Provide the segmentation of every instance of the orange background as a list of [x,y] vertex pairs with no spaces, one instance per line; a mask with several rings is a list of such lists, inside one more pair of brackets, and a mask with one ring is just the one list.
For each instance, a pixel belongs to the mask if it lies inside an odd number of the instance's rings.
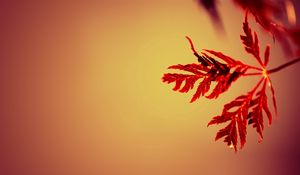
[[[203,98],[192,104],[188,103],[192,94],[180,94],[171,90],[172,86],[161,83],[161,78],[171,64],[197,62],[184,36],[189,35],[194,41],[197,48],[206,48],[221,51],[245,62],[256,65],[252,57],[246,54],[239,39],[239,35],[242,31],[243,12],[227,1],[222,3],[220,9],[227,35],[217,33],[208,17],[193,1],[162,0],[146,1],[105,1],[76,1],[68,3],[59,1],[45,2],[0,2],[0,37],[0,76],[1,80],[0,93],[1,102],[0,121],[0,175],[61,175],[65,174],[112,175],[172,175],[227,174],[261,175],[270,174],[297,174],[299,160],[299,92],[300,84],[298,80],[299,70],[297,65],[271,76],[276,92],[280,114],[271,127],[265,127],[263,143],[257,144],[258,136],[249,126],[247,143],[244,149],[236,154],[220,141],[214,142],[215,134],[221,126],[206,127],[209,120],[221,112],[224,104],[251,89],[259,78],[255,77],[243,78],[234,83],[230,90],[217,100],[208,100]],[[271,68],[287,61],[277,43],[271,45]],[[252,27],[259,32],[262,46],[273,41],[268,34],[262,32],[252,20]]]

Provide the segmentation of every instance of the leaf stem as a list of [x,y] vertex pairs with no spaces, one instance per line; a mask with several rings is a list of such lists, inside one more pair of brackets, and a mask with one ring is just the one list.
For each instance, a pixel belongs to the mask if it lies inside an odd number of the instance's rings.
[[253,92],[254,94],[255,92],[262,82],[263,82],[264,78],[261,78],[261,79],[257,84],[250,92],[253,96]]
[[246,74],[241,75],[243,76],[253,76],[262,75],[262,73],[248,73]]
[[263,71],[263,69],[261,68],[256,67],[248,65],[245,65],[249,67],[248,68],[256,70]]
[[[267,69],[267,74],[271,74],[279,71],[298,62],[300,62],[300,58],[297,58],[284,64],[272,69],[268,70]],[[242,75],[244,76],[253,76],[262,75],[262,73],[248,73],[246,74]]]
[[300,61],[300,58],[297,58],[280,66],[273,69],[267,71],[268,74],[274,73],[281,70],[282,69],[283,69]]

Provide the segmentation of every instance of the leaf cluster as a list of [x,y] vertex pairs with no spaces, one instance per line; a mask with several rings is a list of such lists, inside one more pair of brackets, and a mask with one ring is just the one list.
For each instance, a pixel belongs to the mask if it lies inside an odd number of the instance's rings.
[[[255,129],[259,136],[259,141],[263,140],[264,118],[264,114],[267,116],[270,126],[273,118],[268,105],[268,99],[266,91],[268,85],[271,91],[275,111],[277,111],[275,93],[270,79],[267,73],[266,67],[269,61],[270,51],[270,46],[266,46],[264,53],[264,60],[261,58],[260,53],[259,41],[256,32],[253,33],[248,23],[247,14],[246,14],[243,26],[244,35],[240,36],[246,52],[253,56],[260,65],[260,68],[248,65],[222,53],[211,50],[204,49],[200,54],[197,52],[191,39],[187,37],[192,50],[199,63],[195,63],[183,65],[179,64],[171,66],[168,68],[186,72],[185,74],[179,73],[167,73],[162,77],[162,81],[169,84],[171,83],[175,83],[173,90],[183,93],[187,93],[196,86],[197,86],[196,90],[190,102],[194,102],[202,96],[204,96],[209,99],[215,99],[228,90],[233,83],[241,77],[245,76],[248,70],[254,70],[259,71],[262,77],[261,79],[252,90],[245,94],[239,96],[232,101],[224,105],[223,110],[221,114],[213,117],[207,126],[228,123],[225,127],[219,130],[216,135],[215,140],[218,140],[224,137],[224,142],[229,146],[233,148],[237,152],[238,140],[239,140],[241,150],[246,143],[247,127],[251,125]],[[211,88],[213,83],[215,88]]]

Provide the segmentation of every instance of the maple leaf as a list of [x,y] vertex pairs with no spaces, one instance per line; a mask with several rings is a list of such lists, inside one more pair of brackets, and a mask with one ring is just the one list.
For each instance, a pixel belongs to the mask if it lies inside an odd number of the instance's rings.
[[[224,137],[224,142],[237,152],[238,142],[240,142],[240,149],[242,149],[246,143],[247,129],[247,125],[252,125],[256,130],[259,136],[259,141],[261,141],[263,137],[264,121],[264,112],[269,120],[269,126],[272,122],[272,115],[268,105],[268,99],[266,93],[267,84],[270,88],[275,111],[277,114],[277,107],[276,103],[275,92],[268,74],[279,70],[300,60],[300,58],[277,68],[267,71],[266,66],[268,65],[270,54],[270,46],[266,45],[264,52],[264,61],[260,56],[260,52],[259,41],[256,33],[252,31],[248,23],[248,17],[246,12],[243,28],[244,34],[240,36],[240,37],[247,53],[251,54],[261,66],[260,68],[248,65],[231,57],[219,52],[211,50],[203,49],[200,55],[196,50],[192,41],[189,37],[186,37],[190,43],[191,49],[198,60],[198,63],[186,64],[187,65],[176,64],[168,68],[187,72],[186,74],[172,73],[163,74],[162,81],[166,83],[175,83],[173,90],[183,93],[187,93],[195,87],[195,84],[198,84],[197,88],[191,100],[192,103],[202,96],[204,96],[209,99],[216,98],[221,94],[227,91],[233,82],[242,76],[255,75],[262,75],[261,79],[253,89],[246,94],[239,96],[232,101],[224,105],[222,113],[212,118],[208,125],[208,126],[228,123],[226,126],[218,131],[215,137],[216,141]],[[249,69],[260,71],[259,73],[247,73]],[[209,95],[205,95],[210,91],[213,81],[215,86]],[[262,83],[262,88],[258,90],[261,85]]]
[[[237,128],[231,128],[231,130],[226,130],[225,128],[234,126],[238,125],[238,130],[240,138],[241,148],[243,148],[243,147],[246,142],[246,135],[247,133],[246,128],[247,122],[247,118],[249,118],[249,110],[253,94],[258,86],[258,84],[253,90],[247,93],[247,95],[242,95],[238,97],[233,101],[225,105],[224,106],[222,114],[219,116],[215,116],[208,124],[208,126],[215,124],[221,124],[230,121],[230,124],[223,129],[220,130],[217,134],[215,140],[217,140],[221,138],[226,135],[225,142],[229,145],[233,145],[233,146],[236,152],[237,150],[237,141],[233,141],[227,142],[230,140],[227,138],[236,138],[236,134],[232,132],[232,130]],[[218,133],[221,132],[222,130],[223,135],[224,136],[220,137]]]
[[246,35],[241,35],[240,37],[245,47],[246,52],[247,52],[253,55],[262,67],[263,66],[264,66],[260,57],[259,43],[258,38],[256,32],[254,32],[254,36],[252,35],[252,31],[250,27],[249,28],[248,17],[248,13],[246,13],[245,18],[245,20],[243,24],[243,30],[245,34]]
[[296,46],[298,46],[297,49],[297,53],[295,54],[300,55],[300,26],[297,27],[293,27],[295,28],[288,29],[288,35]]
[[[290,21],[286,21],[290,15],[289,13],[295,14],[294,7],[292,0],[273,1],[267,0],[233,0],[235,4],[243,9],[248,12],[249,11],[255,18],[257,23],[266,31],[272,35],[274,40],[278,40],[282,48],[286,55],[291,56],[295,54],[292,46],[289,42],[294,40],[293,33],[292,31],[297,28],[292,25],[292,27],[288,26],[294,23]],[[295,42],[296,46],[300,49],[300,43]],[[295,53],[298,55],[300,53]]]
[[[190,74],[167,73],[162,77],[162,81],[168,83],[175,83],[173,90],[178,91],[183,93],[188,92],[193,89],[196,82],[201,79],[201,81],[199,81],[197,89],[192,98],[190,102],[194,102],[202,96],[205,96],[208,91],[210,90],[212,82],[217,82],[214,88],[210,94],[205,97],[210,99],[214,98],[218,98],[218,96],[228,90],[232,83],[235,81],[249,69],[250,67],[244,64],[243,63],[223,54],[223,53],[210,50],[203,50],[202,55],[199,55],[195,49],[192,41],[188,36],[187,38],[194,54],[198,59],[198,64],[195,63],[191,64],[183,65],[179,64],[168,67],[168,69],[175,69],[188,72]],[[218,61],[207,54],[210,54],[217,57],[221,60]],[[222,60],[224,63],[219,62]]]
[[254,99],[253,100],[251,106],[253,106],[252,111],[249,115],[248,117],[249,121],[248,124],[252,124],[253,122],[253,127],[257,129],[256,130],[258,133],[260,137],[260,142],[263,138],[263,134],[262,132],[264,128],[263,115],[263,111],[266,113],[269,120],[269,125],[271,125],[272,121],[272,115],[268,107],[267,98],[265,90],[266,90],[266,86],[267,80],[265,80],[263,84],[263,88],[255,95],[258,96]]
[[[251,13],[255,18],[257,23],[267,32],[272,35],[274,40],[278,40],[282,48],[286,55],[291,56],[295,54],[300,56],[300,44],[299,40],[295,40],[295,33],[299,28],[299,26],[295,26],[295,9],[293,1],[289,0],[276,1],[266,0],[232,0],[234,4],[242,9],[246,12]],[[212,18],[213,22],[217,24],[222,23],[221,17],[218,15],[217,6],[217,0],[198,0],[198,4],[204,8],[210,16]],[[294,41],[297,49],[297,53],[294,53],[294,49],[290,43],[290,41]],[[220,28],[220,25],[215,27]]]
[[[275,111],[277,111],[277,107],[276,103],[275,94],[270,78],[268,76],[268,71],[265,69],[269,61],[270,51],[270,46],[267,44],[264,55],[264,61],[263,63],[259,53],[259,41],[255,32],[253,37],[251,29],[248,24],[247,18],[247,14],[246,12],[245,20],[243,24],[243,30],[245,34],[240,36],[243,44],[244,44],[246,52],[251,54],[257,61],[261,65],[263,78],[259,82],[247,95],[242,95],[238,97],[233,101],[225,105],[222,114],[214,117],[208,124],[208,126],[215,124],[221,124],[230,121],[230,123],[224,128],[220,130],[216,135],[216,140],[225,137],[224,141],[228,145],[233,147],[236,152],[237,150],[237,137],[241,138],[240,139],[240,148],[242,149],[246,143],[247,125],[252,125],[256,130],[259,135],[259,143],[263,138],[264,120],[263,115],[263,111],[267,115],[269,122],[270,126],[272,122],[272,114],[269,109],[266,92],[266,86],[268,82],[272,95],[273,103]],[[257,90],[262,83],[263,83],[262,89],[256,93],[256,97],[253,96]],[[234,111],[233,108],[238,108]],[[236,133],[237,133],[238,131],[238,137]]]
[[230,121],[229,125],[222,129],[218,131],[216,135],[215,140],[217,140],[225,136],[224,142],[226,142],[228,146],[232,146],[233,144],[234,149],[237,150],[236,146],[238,141],[237,142],[237,137],[236,122],[236,118],[233,118],[231,122]]
[[[261,75],[262,78],[253,89],[246,94],[238,96],[236,99],[227,104],[225,104],[221,115],[218,115],[212,118],[208,125],[208,126],[227,123],[229,124],[218,131],[215,138],[216,141],[224,137],[224,142],[236,151],[238,146],[239,141],[241,150],[246,143],[247,129],[247,125],[252,125],[256,130],[259,136],[259,141],[261,141],[263,137],[264,121],[263,113],[265,113],[269,121],[270,126],[272,122],[272,115],[268,105],[268,99],[266,93],[266,89],[267,83],[270,88],[272,96],[275,112],[277,108],[274,89],[268,74],[273,71],[267,72],[266,67],[269,61],[270,53],[270,47],[268,44],[264,51],[264,60],[261,60],[259,42],[257,35],[249,26],[247,12],[243,26],[244,35],[241,35],[240,37],[247,53],[251,54],[261,66],[260,68],[244,64],[244,63],[224,54],[220,52],[205,49],[204,48],[200,55],[196,50],[192,41],[189,37],[186,37],[190,43],[191,49],[198,60],[198,63],[195,63],[183,65],[179,64],[171,66],[168,68],[187,72],[186,74],[172,73],[165,73],[161,80],[166,83],[175,83],[173,90],[183,93],[187,93],[191,90],[198,84],[197,88],[190,102],[194,102],[202,96],[204,96],[209,99],[216,98],[221,94],[227,91],[233,82],[242,76],[253,75]],[[259,73],[246,74],[249,69],[260,71]],[[205,95],[210,91],[213,82],[216,84],[209,95]],[[261,89],[257,90],[261,85],[263,84]]]
[[[234,100],[224,106],[222,114],[218,116],[213,117],[211,121],[208,124],[208,126],[216,124],[222,124],[230,121],[230,123],[224,128],[220,130],[216,135],[215,140],[225,137],[224,143],[225,141],[228,146],[232,146],[237,152],[238,136],[240,139],[240,148],[242,149],[246,142],[247,129],[247,125],[253,125],[260,137],[258,141],[262,141],[263,135],[262,130],[263,132],[264,127],[263,112],[265,112],[267,116],[269,121],[270,126],[272,122],[272,115],[269,109],[267,99],[266,92],[266,84],[268,80],[266,78],[262,78],[256,86],[250,91],[245,95],[241,95]],[[263,88],[256,93],[256,98],[254,95],[258,88],[263,82]],[[238,135],[236,134],[238,131]]]

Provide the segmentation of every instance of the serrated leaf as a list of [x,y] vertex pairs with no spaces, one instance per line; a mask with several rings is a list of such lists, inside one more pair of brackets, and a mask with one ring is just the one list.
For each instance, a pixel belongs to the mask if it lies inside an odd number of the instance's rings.
[[188,72],[193,74],[177,74],[173,73],[164,74],[162,81],[168,83],[175,83],[173,90],[178,91],[184,93],[189,92],[199,80],[199,84],[196,91],[193,96],[190,102],[194,102],[202,96],[204,96],[210,90],[212,81],[217,83],[210,95],[206,96],[208,98],[217,98],[221,94],[228,90],[231,85],[231,83],[237,80],[247,70],[247,66],[243,64],[243,63],[221,53],[210,50],[204,50],[211,54],[226,62],[227,64],[221,62],[215,59],[204,53],[203,55],[199,55],[196,50],[190,37],[186,37],[191,45],[191,49],[196,57],[197,57],[199,62],[197,65],[196,63],[184,65],[179,64],[168,67],[170,69],[174,69]]
[[243,30],[245,35],[241,35],[240,37],[244,45],[246,52],[253,55],[261,66],[263,66],[262,59],[261,61],[259,50],[259,43],[258,38],[256,32],[254,32],[254,36],[252,35],[252,31],[249,25],[248,20],[248,16],[246,12],[245,19],[243,25]]
[[[169,69],[173,69],[188,72],[189,74],[168,73],[163,76],[162,80],[166,83],[175,83],[174,90],[184,93],[188,92],[194,88],[195,84],[198,84],[197,88],[190,102],[194,102],[202,96],[205,96],[210,99],[219,97],[219,95],[225,92],[230,88],[231,84],[239,78],[245,75],[262,75],[261,79],[253,89],[246,94],[238,96],[232,101],[224,105],[221,115],[217,115],[211,119],[207,126],[218,124],[228,123],[227,126],[219,130],[216,135],[215,140],[217,140],[224,137],[224,141],[228,146],[233,147],[236,152],[237,150],[238,139],[240,142],[240,148],[242,149],[246,143],[247,129],[247,125],[252,125],[256,130],[260,138],[259,141],[261,141],[263,137],[264,121],[264,114],[268,119],[270,125],[271,125],[273,117],[268,105],[268,101],[266,93],[267,82],[271,90],[274,108],[277,112],[277,108],[274,89],[265,67],[269,63],[270,50],[270,46],[266,47],[264,55],[264,62],[263,64],[260,57],[259,42],[256,32],[253,32],[249,26],[246,14],[243,28],[245,35],[240,36],[246,51],[255,57],[260,64],[262,68],[247,65],[220,52],[205,49],[201,56],[198,54],[191,39],[187,37],[194,55],[197,57],[199,63],[188,64],[186,65],[177,64],[169,67]],[[258,70],[262,73],[252,73],[246,74],[248,69]],[[212,87],[211,85],[214,81],[215,86],[209,95],[206,95]],[[263,84],[262,88],[258,90],[261,86]]]

